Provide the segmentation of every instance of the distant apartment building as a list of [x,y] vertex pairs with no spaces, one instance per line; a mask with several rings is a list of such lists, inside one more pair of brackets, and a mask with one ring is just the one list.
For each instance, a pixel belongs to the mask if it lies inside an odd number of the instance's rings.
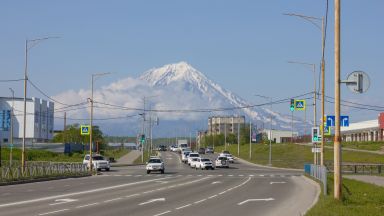
[[[54,129],[54,103],[41,99],[32,97],[26,100],[26,143],[39,142],[45,142],[53,138]],[[24,122],[23,118],[24,102],[24,98],[0,97],[0,143],[9,143],[11,140],[11,130],[12,104],[14,108],[13,123],[13,135],[14,143],[22,143]]]
[[238,128],[242,126],[245,122],[245,116],[213,116],[208,118],[208,135],[215,134],[231,134],[229,133],[237,134],[238,130]]

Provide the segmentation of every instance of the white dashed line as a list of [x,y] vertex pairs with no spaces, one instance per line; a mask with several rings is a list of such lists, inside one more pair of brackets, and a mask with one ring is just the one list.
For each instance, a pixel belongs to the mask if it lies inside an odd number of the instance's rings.
[[127,198],[140,195],[141,194],[136,193],[138,194],[134,194],[125,196]]
[[120,197],[118,198],[107,200],[105,200],[104,203],[112,202],[117,200],[121,200],[123,198]]
[[62,209],[60,210],[49,212],[39,214],[39,216],[48,215],[49,214],[53,214],[65,211],[70,210],[68,209]]
[[206,201],[208,199],[204,199],[194,202],[196,204]]
[[177,210],[191,206],[191,204],[188,204],[177,208],[174,208]]
[[77,208],[81,208],[91,206],[97,205],[100,203],[97,202],[95,203],[88,204],[79,206],[75,207]]
[[166,211],[155,215],[153,216],[158,216],[166,214],[172,212],[170,211]]

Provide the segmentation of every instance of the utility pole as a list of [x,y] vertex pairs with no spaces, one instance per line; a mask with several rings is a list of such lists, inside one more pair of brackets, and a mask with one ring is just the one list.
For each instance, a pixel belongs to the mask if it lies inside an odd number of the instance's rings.
[[64,119],[63,134],[63,138],[62,136],[63,140],[63,143],[65,143],[65,137],[66,133],[65,135],[66,129],[66,112],[64,112]]
[[325,52],[324,54],[325,48],[325,34],[324,17],[322,17],[322,51],[321,70],[321,81],[322,79],[321,86],[321,113],[322,111],[321,117],[322,121],[321,122],[321,128],[322,126],[321,134],[322,138],[321,143],[321,158],[320,165],[323,166],[324,166],[324,149],[325,141],[324,130],[324,126],[325,106],[325,62],[324,58]]
[[340,126],[340,70],[341,66],[340,57],[340,15],[341,11],[340,4],[341,0],[335,0],[334,3],[335,22],[334,31],[334,43],[335,79],[335,126],[334,149],[334,198],[338,200],[342,199],[341,198],[342,192],[341,184],[342,186],[341,168],[340,170],[341,160],[341,149]]
[[90,136],[89,153],[90,157],[89,162],[90,172],[92,172],[92,168],[93,164],[92,162],[93,146],[93,115],[94,91],[94,81],[96,77],[104,76],[105,75],[110,74],[109,72],[107,73],[102,73],[92,74],[91,77],[91,90],[90,107]]
[[10,167],[12,166],[13,148],[14,142],[13,144],[14,131],[13,127],[14,123],[14,90],[11,88],[9,88],[12,93],[12,102],[11,119],[11,125],[10,142],[11,142],[10,145],[11,145],[10,148]]
[[251,161],[252,157],[252,147],[251,143],[252,139],[251,138],[252,130],[252,126],[251,117],[250,119],[250,123],[249,126],[250,124],[249,131],[250,131],[249,134],[249,143],[250,147],[249,148],[249,158]]
[[239,157],[240,151],[240,115],[238,119],[238,123],[237,130],[238,128],[237,133],[237,139],[238,145],[237,154]]
[[[26,102],[27,94],[28,68],[28,51],[35,46],[40,42],[46,40],[54,38],[59,38],[57,37],[47,37],[43,38],[39,38],[30,40],[27,39],[25,42],[25,61],[24,80],[24,99],[23,118],[23,128],[22,147],[21,164],[22,168],[22,172],[24,173],[25,167],[25,154],[26,134]],[[28,44],[31,43],[31,45]]]
[[226,140],[227,134],[227,118],[224,118],[224,140],[225,150],[227,150],[227,144]]

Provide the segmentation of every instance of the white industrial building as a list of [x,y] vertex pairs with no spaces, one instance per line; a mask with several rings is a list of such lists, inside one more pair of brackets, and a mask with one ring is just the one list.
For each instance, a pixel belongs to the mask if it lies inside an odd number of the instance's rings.
[[[26,143],[39,142],[45,142],[53,138],[54,114],[54,103],[44,100],[37,98],[32,97],[26,100]],[[12,104],[14,109],[13,127],[13,131],[14,143],[22,143],[24,121],[23,118],[24,102],[24,98],[0,97],[0,143],[9,143],[11,140],[11,116]]]
[[382,114],[381,112],[378,119],[372,120],[353,123],[349,124],[349,127],[342,127],[341,130],[342,140],[345,141],[350,142],[377,141],[382,141],[383,139],[383,127],[384,125],[379,122],[384,122],[379,120],[384,118],[383,112]]
[[[273,129],[271,130],[265,129],[261,132],[267,135],[268,139],[268,140],[272,140],[273,142],[278,143],[291,142],[293,136],[293,138],[294,138],[298,136],[298,132],[296,131],[292,131],[274,130]],[[271,133],[269,132],[271,131]]]
[[239,128],[244,124],[245,124],[245,116],[212,116],[208,118],[208,135],[215,134],[215,135],[220,134],[231,134],[229,133],[237,134]]

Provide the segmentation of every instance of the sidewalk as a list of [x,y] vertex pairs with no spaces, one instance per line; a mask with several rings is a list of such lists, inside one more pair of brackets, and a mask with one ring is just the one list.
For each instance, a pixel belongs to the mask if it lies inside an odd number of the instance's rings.
[[352,179],[364,182],[373,184],[384,187],[384,177],[379,176],[363,175],[343,175],[344,178]]
[[133,150],[131,151],[127,154],[118,159],[117,159],[116,163],[113,163],[112,166],[115,165],[129,165],[133,164],[134,161],[140,156],[141,156],[141,151],[135,150]]

